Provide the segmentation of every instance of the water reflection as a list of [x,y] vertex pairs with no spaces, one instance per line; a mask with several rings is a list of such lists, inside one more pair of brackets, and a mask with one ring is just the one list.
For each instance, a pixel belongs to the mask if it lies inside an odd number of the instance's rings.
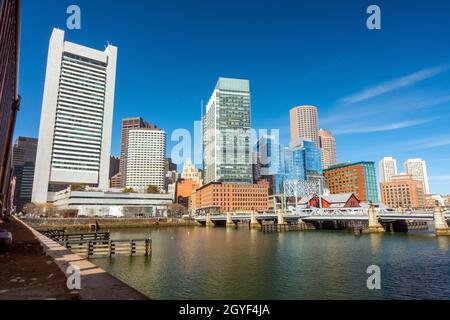
[[[221,227],[215,228],[177,228],[117,231],[112,234],[112,238],[139,238],[151,236],[153,240],[153,253],[151,259],[122,257],[110,259],[97,259],[93,262],[154,299],[366,299],[406,298],[437,299],[450,298],[450,272],[449,237],[436,238],[430,235],[405,235],[400,234],[355,236],[351,233],[320,231],[273,233],[265,234],[258,230],[246,230]],[[371,291],[366,288],[367,267],[374,264],[380,266],[382,273],[382,291]]]

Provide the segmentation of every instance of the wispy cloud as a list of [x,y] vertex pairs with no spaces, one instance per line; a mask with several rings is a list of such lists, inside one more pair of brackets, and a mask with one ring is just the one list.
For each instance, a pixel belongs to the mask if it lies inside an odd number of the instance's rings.
[[420,125],[436,120],[436,118],[431,118],[427,119],[420,119],[414,120],[404,121],[393,123],[385,124],[377,126],[365,125],[367,126],[354,126],[335,129],[334,132],[335,135],[340,135],[358,133],[369,133],[376,132],[389,131],[401,129]]
[[439,176],[433,176],[429,177],[429,180],[434,181],[443,181],[450,182],[450,175],[443,175]]
[[402,151],[418,150],[436,148],[440,147],[449,146],[450,144],[450,135],[441,136],[443,135],[439,136],[435,136],[427,138],[421,139],[416,139],[398,146],[396,149]]
[[424,69],[409,75],[396,79],[392,80],[370,88],[366,89],[362,91],[349,96],[343,98],[338,102],[341,104],[347,105],[367,100],[387,93],[398,89],[406,87],[435,76],[444,72],[448,70],[449,67],[446,65],[442,65],[437,67]]

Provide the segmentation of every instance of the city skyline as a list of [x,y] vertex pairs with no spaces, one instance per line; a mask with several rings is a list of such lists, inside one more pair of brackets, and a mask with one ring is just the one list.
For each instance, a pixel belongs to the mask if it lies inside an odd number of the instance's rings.
[[[242,44],[242,55],[230,54],[231,50],[224,50],[219,59],[204,59],[200,45],[198,50],[184,42],[181,52],[169,55],[166,60],[161,54],[169,49],[164,36],[179,38],[177,24],[169,29],[160,30],[165,24],[159,17],[152,22],[156,28],[151,34],[155,48],[149,60],[143,61],[129,53],[136,46],[138,37],[145,37],[139,29],[128,40],[120,30],[120,22],[116,26],[102,18],[95,22],[89,13],[101,5],[80,1],[83,17],[82,30],[67,32],[68,40],[97,48],[106,39],[125,50],[119,56],[117,94],[114,118],[112,154],[118,155],[120,146],[120,120],[132,116],[140,116],[168,131],[168,150],[171,150],[170,133],[176,128],[192,129],[192,121],[200,119],[200,99],[206,100],[217,76],[225,76],[249,79],[252,84],[252,123],[255,128],[279,128],[282,142],[286,143],[289,135],[289,110],[296,105],[311,104],[319,106],[319,126],[334,133],[339,147],[338,162],[378,161],[388,154],[398,158],[421,158],[427,160],[431,193],[448,194],[450,189],[450,170],[448,164],[450,157],[449,138],[445,133],[445,108],[450,100],[444,87],[450,81],[446,56],[442,53],[423,49],[423,43],[427,44],[426,31],[437,29],[435,24],[442,24],[441,12],[425,11],[436,18],[428,25],[417,31],[421,46],[411,43],[412,39],[402,36],[407,26],[406,21],[393,21],[390,15],[384,17],[384,28],[390,28],[391,35],[387,40],[382,30],[379,35],[374,35],[364,28],[365,15],[363,6],[354,4],[346,7],[350,20],[339,21],[335,40],[328,36],[321,42],[302,35],[319,22],[329,31],[328,25],[337,21],[324,21],[322,17],[314,24],[312,20],[320,16],[324,5],[304,4],[311,16],[297,26],[287,25],[277,18],[273,31],[268,38],[268,52],[255,54],[263,47],[263,43]],[[21,59],[21,78],[22,106],[15,135],[36,137],[42,98],[46,45],[53,26],[65,27],[65,6],[45,3],[31,4],[24,10],[23,36],[24,48]],[[314,55],[302,50],[302,55],[288,54],[285,62],[278,65],[277,47],[286,54],[286,47],[300,49],[314,44]],[[187,30],[194,32],[197,6],[190,9],[182,4],[180,10],[186,13]],[[317,53],[322,47],[336,44],[339,50],[333,59]],[[149,70],[145,73],[148,79],[137,84],[137,88],[131,88],[125,81],[132,76],[142,80],[141,70]],[[381,54],[385,45],[394,45],[391,37],[401,37],[388,59]],[[382,2],[383,11],[399,13],[404,9],[401,5]],[[33,14],[37,7],[44,13],[44,18],[29,25],[26,18]],[[244,6],[243,11],[236,19],[243,26],[247,27],[243,14],[254,14],[249,6]],[[157,8],[158,14],[164,15],[173,7],[168,3]],[[225,31],[240,40],[244,39],[236,27]],[[201,33],[191,39],[198,44],[207,39],[208,34]],[[343,32],[351,27],[356,29],[356,35],[346,39]],[[201,3],[203,13],[221,4]],[[292,7],[293,12],[305,12],[303,5],[285,4]],[[326,3],[339,16],[344,13],[334,3]],[[407,53],[399,47],[406,44],[417,51]],[[254,27],[267,30],[260,17]],[[150,4],[142,4],[151,16],[155,15]],[[171,99],[162,99],[169,91],[178,93]],[[119,12],[113,3],[111,13],[114,18]],[[354,54],[341,48],[347,45],[352,47]],[[262,61],[269,62],[267,69],[260,68]],[[365,58],[353,61],[351,54]],[[428,63],[414,62],[419,56]],[[135,60],[144,63],[138,70]],[[217,18],[224,22],[226,14],[221,15]],[[349,116],[359,120],[357,126]],[[369,53],[367,48],[379,48]],[[247,34],[254,36],[252,28]],[[411,10],[411,16],[418,10]],[[102,22],[107,27],[99,27]],[[277,36],[284,33],[278,41]]]

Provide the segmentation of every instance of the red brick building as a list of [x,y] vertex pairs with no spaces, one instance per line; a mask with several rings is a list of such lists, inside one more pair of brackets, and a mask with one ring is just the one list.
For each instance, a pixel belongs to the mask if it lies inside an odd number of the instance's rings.
[[254,211],[255,212],[268,212],[268,195],[269,184],[264,180],[255,184],[243,183],[229,183],[213,182],[206,185],[197,190],[195,195],[196,211],[201,211],[218,213]]

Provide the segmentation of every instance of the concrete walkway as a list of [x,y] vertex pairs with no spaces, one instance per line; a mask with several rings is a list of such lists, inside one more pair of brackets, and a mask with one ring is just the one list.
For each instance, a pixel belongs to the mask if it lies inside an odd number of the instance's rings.
[[[72,253],[64,247],[39,233],[19,220],[14,220],[8,225],[0,226],[6,229],[11,228],[13,235],[13,239],[16,243],[16,235],[23,234],[27,236],[34,249],[34,254],[20,260],[29,265],[29,268],[20,267],[20,263],[9,264],[11,267],[6,268],[11,272],[4,273],[0,268],[0,299],[44,299],[48,298],[61,299],[104,300],[149,300],[146,296],[137,291],[93,264],[89,261],[78,256]],[[30,268],[34,270],[34,274],[43,278],[47,277],[45,289],[40,292],[37,286],[38,294],[31,295],[27,287],[24,287],[24,290],[14,291],[7,288],[2,289],[2,284],[6,281],[11,281],[15,276],[24,277],[30,272]],[[70,292],[67,288],[65,273],[69,266],[75,266],[79,268],[81,272],[81,290]],[[17,246],[9,255],[5,255],[6,259],[18,256]],[[24,246],[23,251],[28,252],[30,246]],[[0,260],[0,266],[7,265]],[[53,276],[48,275],[49,271],[52,271]],[[50,270],[45,269],[45,268],[53,268]],[[20,234],[16,231],[20,229]],[[2,290],[6,290],[2,295]],[[8,263],[9,259],[4,262]]]

